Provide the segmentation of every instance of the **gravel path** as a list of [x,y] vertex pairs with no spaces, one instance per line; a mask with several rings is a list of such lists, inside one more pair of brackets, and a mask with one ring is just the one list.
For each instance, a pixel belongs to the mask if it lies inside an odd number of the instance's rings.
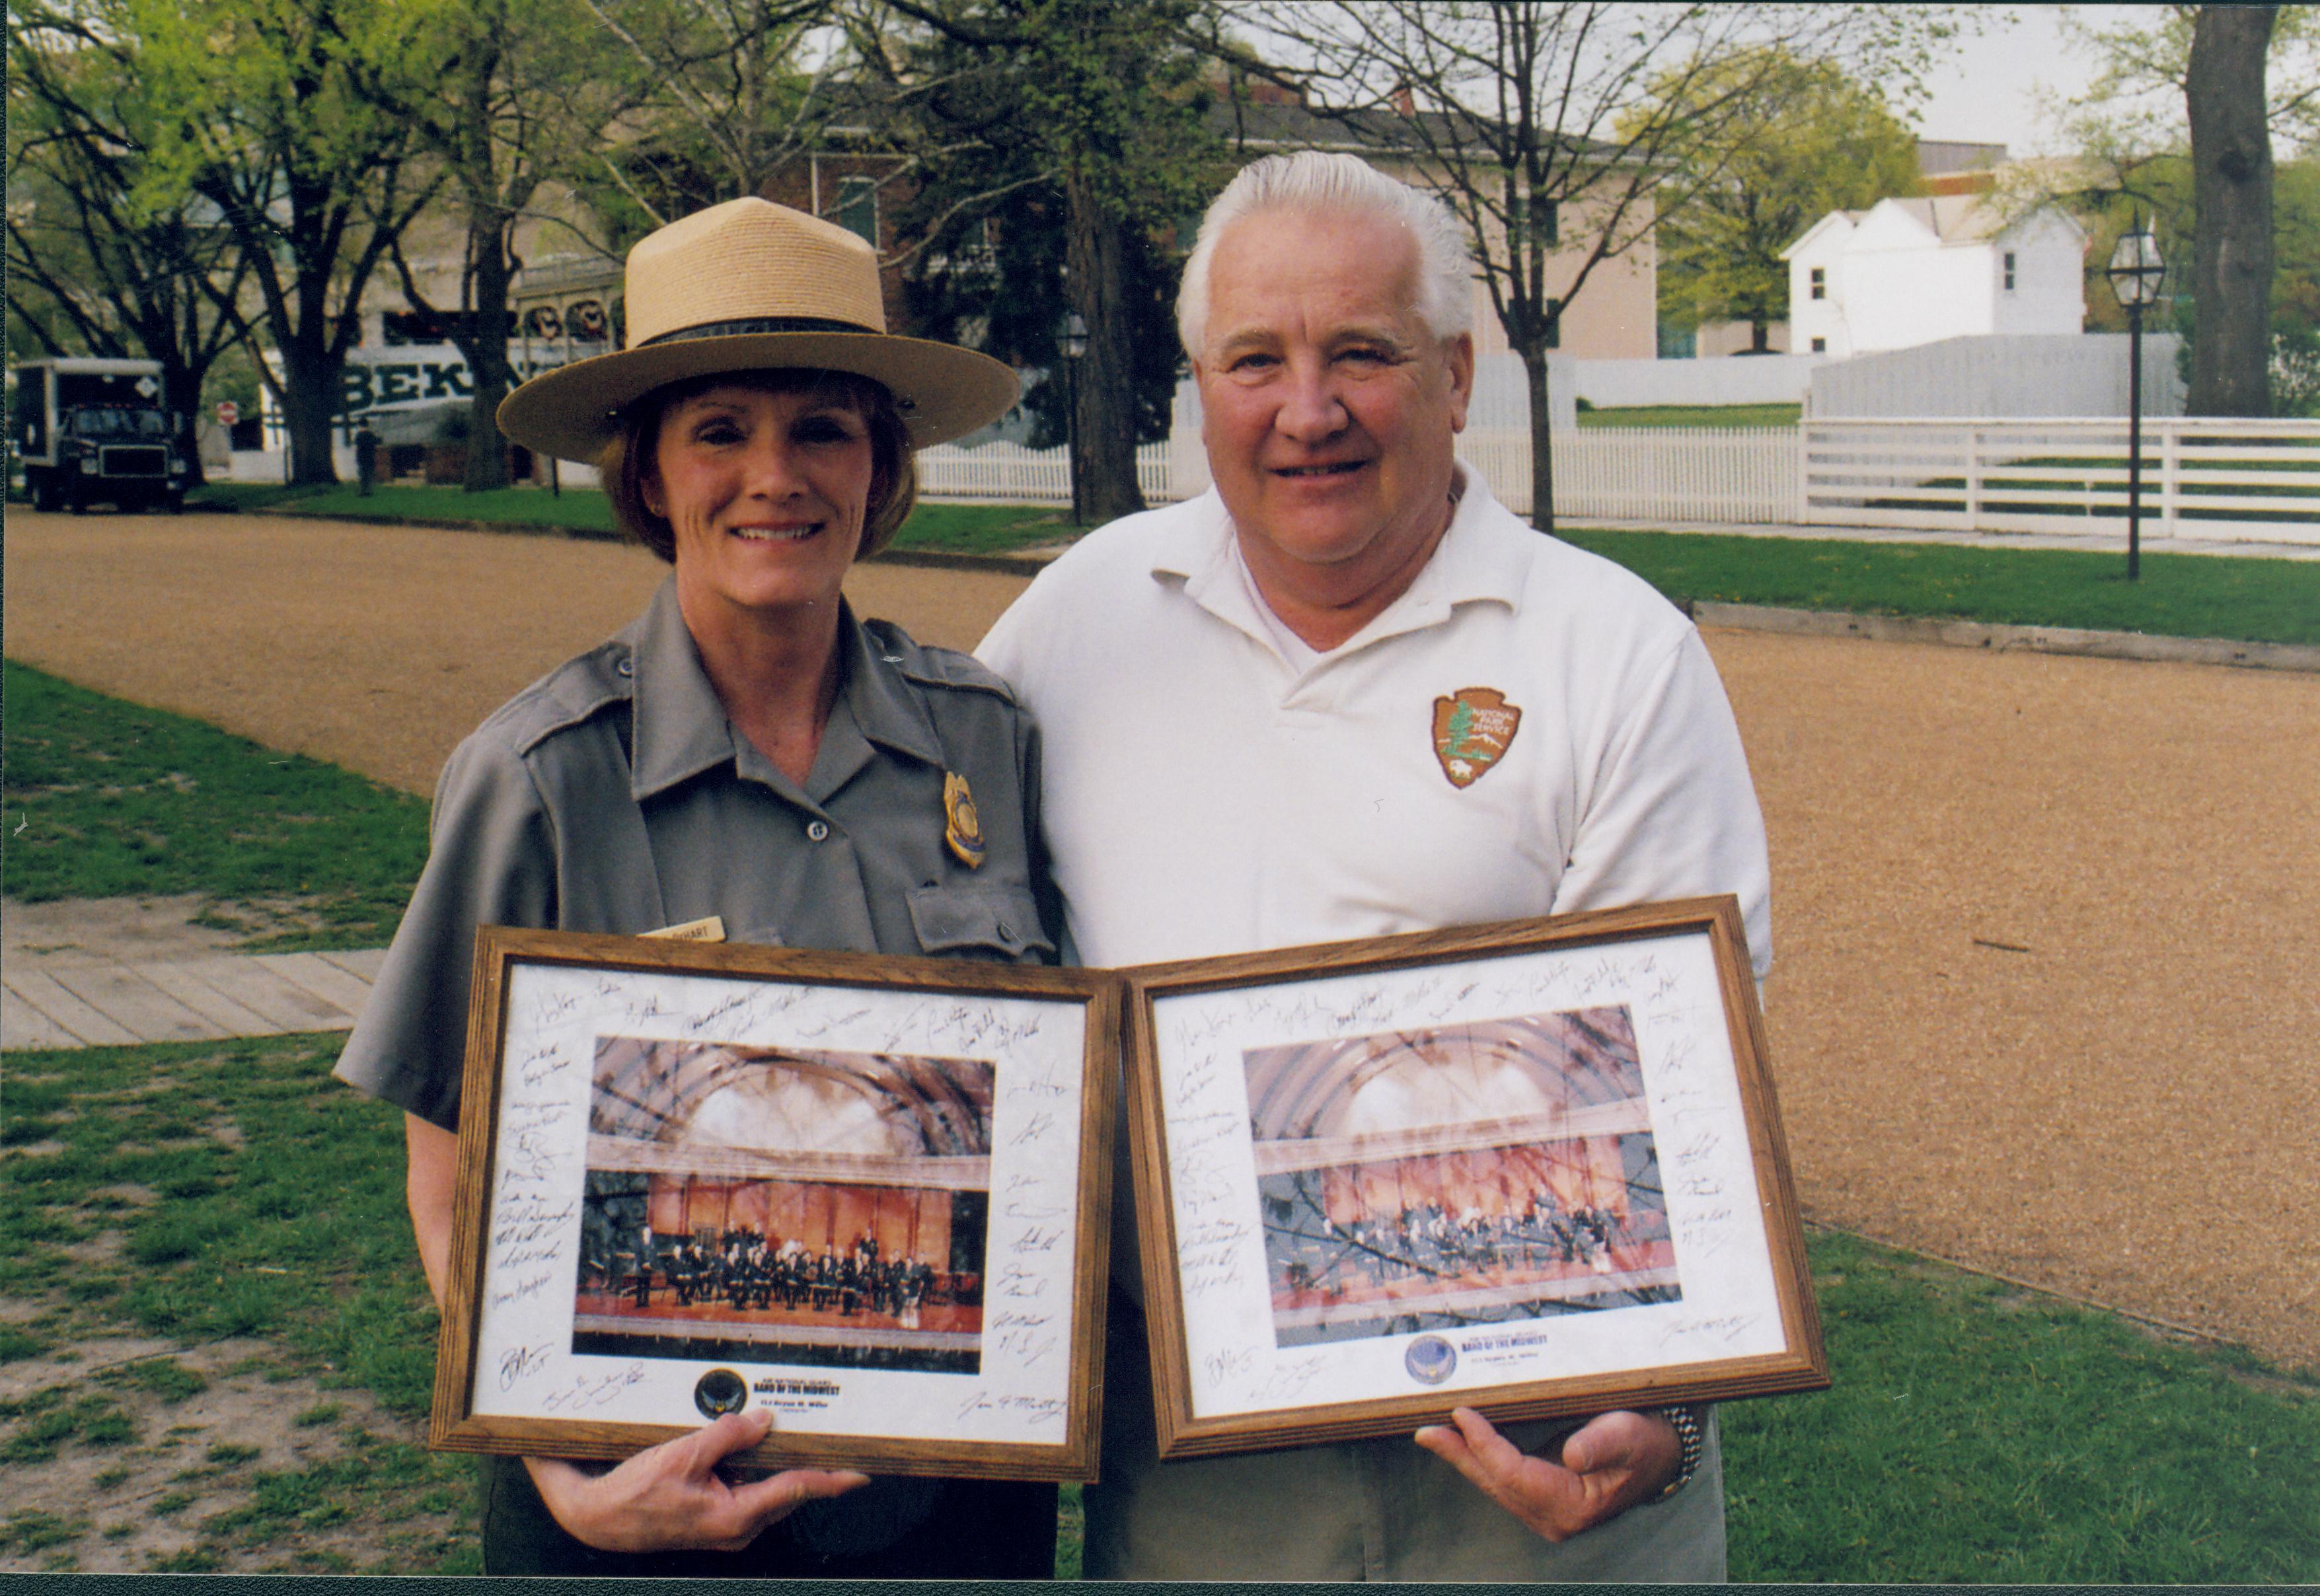
[[[2320,676],[1711,630],[1754,765],[1772,836],[1778,962],[1767,1009],[1784,1115],[1807,1211],[1815,1219],[2245,1343],[2286,1364],[2320,1367]],[[177,709],[423,793],[455,740],[514,690],[634,615],[660,572],[636,550],[559,539],[189,515],[178,519],[10,515],[5,552],[6,653],[106,692]],[[969,647],[1022,583],[1011,576],[872,565],[848,582],[858,609],[896,618],[923,640]]]

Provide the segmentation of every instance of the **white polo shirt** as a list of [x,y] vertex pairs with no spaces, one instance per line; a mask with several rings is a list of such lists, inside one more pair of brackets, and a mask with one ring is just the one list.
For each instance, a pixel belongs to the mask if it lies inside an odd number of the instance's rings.
[[1770,969],[1769,874],[1764,830],[1736,727],[1711,660],[1691,623],[1633,573],[1518,521],[1471,473],[1449,530],[1410,588],[1355,636],[1300,668],[1289,663],[1237,561],[1230,520],[1218,494],[1121,520],[1091,535],[1041,574],[983,640],[977,654],[1013,684],[1043,728],[1046,835],[1080,960],[1111,967],[1732,891],[1740,898],[1757,977]]

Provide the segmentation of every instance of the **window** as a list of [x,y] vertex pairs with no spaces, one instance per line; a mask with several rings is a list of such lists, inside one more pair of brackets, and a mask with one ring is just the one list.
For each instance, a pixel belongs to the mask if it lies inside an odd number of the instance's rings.
[[1817,266],[1809,269],[1809,298],[1815,301],[1826,300],[1826,268]]
[[1810,342],[1810,352],[1817,354],[1826,352],[1826,338],[1822,337],[1814,337]]
[[856,233],[876,248],[878,242],[878,210],[876,183],[872,178],[855,176],[841,178],[835,218],[838,224]]
[[2013,251],[2004,252],[2002,258],[2003,276],[2003,287],[2007,292],[2014,292],[2016,286],[2016,256]]

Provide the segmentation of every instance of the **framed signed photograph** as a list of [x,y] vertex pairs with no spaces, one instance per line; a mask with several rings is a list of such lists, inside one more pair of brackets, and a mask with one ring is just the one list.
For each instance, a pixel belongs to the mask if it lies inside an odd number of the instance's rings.
[[479,935],[461,1120],[457,1224],[431,1431],[439,1447],[617,1458],[748,1406],[771,1408],[775,1426],[749,1464],[1034,1479],[1093,1476],[1117,1006],[1111,978],[1095,972],[489,928]]
[[1502,1420],[1819,1388],[1828,1381],[1738,908],[1729,897],[1125,970],[1134,1167],[1162,1456],[1176,1457],[1407,1432],[1464,1404]]

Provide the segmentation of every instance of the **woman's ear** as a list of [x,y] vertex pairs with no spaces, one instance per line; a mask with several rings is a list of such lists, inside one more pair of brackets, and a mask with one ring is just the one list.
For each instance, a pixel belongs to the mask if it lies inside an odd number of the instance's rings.
[[648,470],[640,475],[638,484],[639,497],[644,507],[649,513],[666,521],[667,516],[661,488],[656,475]]

